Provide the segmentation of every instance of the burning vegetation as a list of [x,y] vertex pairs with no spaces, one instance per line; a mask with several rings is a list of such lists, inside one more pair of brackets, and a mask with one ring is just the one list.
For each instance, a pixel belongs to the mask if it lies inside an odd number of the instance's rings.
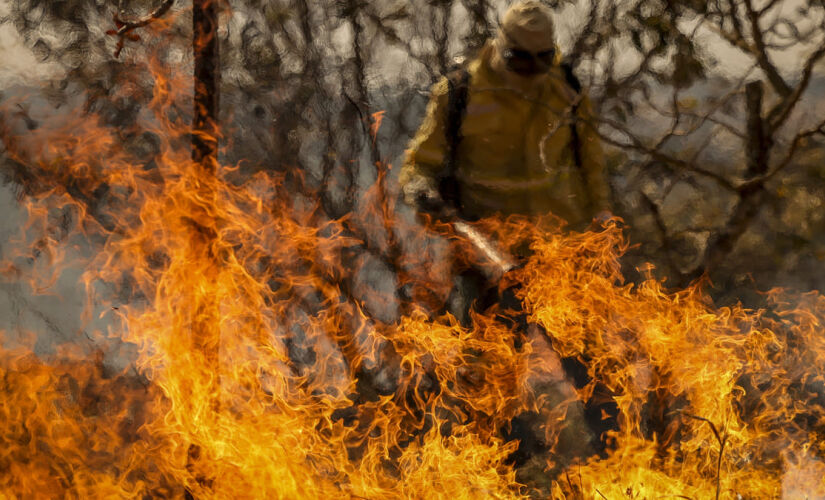
[[[230,162],[232,143],[220,155],[216,145],[235,132],[217,127],[217,68],[215,47],[218,11],[195,12],[195,82],[187,66],[170,64],[151,43],[145,60],[112,77],[120,95],[143,102],[126,126],[83,102],[58,115],[32,116],[25,97],[3,100],[0,133],[5,149],[4,172],[18,189],[26,216],[19,239],[4,247],[3,278],[26,283],[35,293],[54,293],[56,280],[69,269],[82,269],[76,292],[86,292],[85,326],[104,320],[107,329],[83,328],[91,342],[66,342],[47,355],[35,351],[43,332],[5,333],[0,351],[0,496],[7,498],[422,498],[825,498],[825,298],[816,292],[801,295],[775,291],[765,294],[768,308],[717,307],[701,281],[673,290],[649,269],[634,283],[623,277],[622,259],[629,247],[621,220],[613,219],[594,231],[572,232],[555,218],[487,218],[468,226],[515,254],[530,255],[500,278],[499,293],[512,299],[474,313],[468,326],[439,311],[449,291],[447,254],[467,252],[458,233],[434,241],[432,232],[451,228],[415,225],[391,195],[392,170],[375,145],[388,117],[356,101],[370,165],[377,169],[371,186],[345,214],[335,214],[342,202],[327,195],[343,164],[333,161],[315,183],[302,169],[278,170]],[[164,4],[144,22],[118,21],[111,43],[126,55],[139,28],[162,41],[185,14]],[[366,254],[396,271],[391,281],[395,294],[357,287]],[[368,15],[352,6],[340,15],[355,24]],[[124,362],[114,360],[125,345],[134,353]]]

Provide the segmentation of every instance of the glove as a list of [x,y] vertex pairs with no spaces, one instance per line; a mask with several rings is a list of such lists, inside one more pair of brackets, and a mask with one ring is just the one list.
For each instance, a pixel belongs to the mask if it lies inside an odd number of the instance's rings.
[[602,210],[595,215],[592,220],[590,224],[588,229],[591,231],[597,231],[605,228],[607,224],[615,219],[615,215],[611,211],[607,210]]
[[417,177],[408,182],[403,188],[403,196],[406,203],[420,211],[429,212],[437,212],[444,208],[444,202],[435,184],[434,180],[424,177]]

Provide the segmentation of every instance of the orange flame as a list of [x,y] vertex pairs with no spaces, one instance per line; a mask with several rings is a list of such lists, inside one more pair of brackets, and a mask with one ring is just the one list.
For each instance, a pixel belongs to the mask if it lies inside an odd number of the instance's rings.
[[384,116],[386,112],[383,110],[375,112],[371,115],[370,134],[373,140],[373,144],[375,144]]
[[[528,244],[532,253],[523,268],[510,273],[533,325],[527,334],[502,323],[499,310],[475,315],[471,330],[418,309],[392,324],[373,319],[347,289],[343,255],[354,246],[387,243],[386,218],[395,216],[387,205],[357,216],[376,220],[374,232],[361,238],[347,229],[348,220],[325,220],[316,207],[297,204],[284,178],[260,172],[241,183],[228,181],[237,168],[223,165],[209,177],[192,161],[187,146],[188,123],[171,110],[184,99],[185,77],[155,67],[150,111],[139,126],[159,139],[161,148],[150,162],[127,151],[117,133],[92,116],[56,121],[24,134],[16,132],[10,113],[4,111],[2,137],[15,161],[25,166],[28,216],[20,254],[45,265],[30,271],[32,287],[49,290],[63,268],[82,265],[90,313],[104,303],[114,324],[107,335],[136,346],[136,372],[110,373],[101,359],[68,347],[52,359],[38,359],[30,349],[5,347],[0,352],[3,404],[0,494],[11,497],[248,497],[285,498],[352,497],[518,498],[533,494],[549,497],[659,498],[664,496],[764,498],[825,495],[822,388],[825,365],[825,299],[812,293],[794,304],[780,292],[772,292],[775,311],[716,308],[698,286],[672,293],[652,279],[638,286],[623,283],[618,259],[627,246],[615,224],[600,232],[566,233],[552,220],[485,220],[477,227],[514,246]],[[540,466],[542,478],[526,477],[507,460],[519,444],[503,437],[513,418],[527,411],[539,414],[546,443],[557,443],[578,407],[596,393],[601,383],[618,406],[618,430],[610,432],[607,452],[573,465],[562,449]],[[541,385],[569,386],[558,358],[580,358],[592,382],[551,402]],[[84,262],[68,262],[65,247],[78,239],[101,248]],[[370,394],[364,379],[383,376],[390,387]],[[3,268],[13,280],[29,273],[12,258]],[[399,261],[409,269],[429,256],[410,252]],[[411,270],[406,277],[424,288],[427,274]],[[413,248],[426,237],[416,232],[405,244]],[[443,284],[433,295],[446,296]]]

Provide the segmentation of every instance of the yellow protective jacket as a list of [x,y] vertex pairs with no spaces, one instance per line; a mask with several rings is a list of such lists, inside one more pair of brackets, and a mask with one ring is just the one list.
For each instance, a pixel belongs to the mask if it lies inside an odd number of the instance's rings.
[[[551,213],[564,219],[575,227],[587,222],[599,211],[609,209],[607,184],[604,173],[604,158],[600,143],[590,118],[593,109],[585,97],[576,106],[576,120],[570,115],[577,96],[567,83],[562,69],[555,65],[540,83],[539,99],[530,99],[522,93],[506,87],[504,81],[489,67],[493,48],[489,43],[477,58],[468,65],[470,79],[466,109],[460,132],[461,138],[457,152],[455,171],[464,216],[483,217],[497,213],[535,215]],[[432,183],[444,170],[449,148],[445,132],[448,103],[448,84],[446,77],[433,86],[425,117],[409,148],[399,179],[402,187],[420,175]],[[580,145],[581,166],[576,165],[572,143],[571,123],[575,123]]]

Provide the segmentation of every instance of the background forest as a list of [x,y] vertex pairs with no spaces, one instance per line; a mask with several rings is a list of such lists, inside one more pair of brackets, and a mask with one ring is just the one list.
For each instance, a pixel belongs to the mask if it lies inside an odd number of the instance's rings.
[[[705,273],[712,279],[715,294],[748,301],[751,290],[781,286],[804,290],[823,288],[825,275],[819,271],[825,252],[822,209],[824,192],[825,82],[820,62],[825,54],[825,6],[813,0],[625,1],[548,1],[555,10],[560,48],[597,104],[599,128],[608,151],[614,211],[625,220],[634,246],[625,261],[629,277],[647,261],[673,286],[682,286]],[[220,115],[227,146],[222,161],[239,164],[245,172],[261,169],[283,171],[309,196],[320,195],[328,218],[359,212],[366,191],[377,185],[390,204],[396,199],[395,177],[406,145],[421,118],[429,85],[462,60],[472,56],[494,31],[506,2],[444,0],[404,1],[235,2],[222,13]],[[147,64],[191,64],[185,7],[174,2],[75,0],[59,1],[13,0],[6,3],[3,19],[6,32],[12,28],[43,69],[45,89],[5,85],[4,96],[27,94],[26,104],[4,119],[9,127],[33,127],[56,112],[102,113],[111,126],[126,127],[136,119],[145,103],[133,89],[152,88],[153,80],[133,77]],[[392,293],[392,274],[402,248],[390,249],[380,239],[404,243],[402,228],[383,236],[367,228],[376,221],[354,219],[350,230],[363,236],[364,244],[357,258],[357,294]],[[163,20],[134,31],[142,40],[126,39],[120,51],[112,17],[118,11],[124,19],[144,17],[160,7],[171,7]],[[156,141],[149,132],[124,138],[129,148],[144,150],[149,163]],[[21,173],[7,157],[2,171],[10,181]],[[380,119],[380,130],[375,141],[369,131]],[[384,310],[376,313],[394,315],[397,307]],[[378,184],[383,167],[390,174]]]

